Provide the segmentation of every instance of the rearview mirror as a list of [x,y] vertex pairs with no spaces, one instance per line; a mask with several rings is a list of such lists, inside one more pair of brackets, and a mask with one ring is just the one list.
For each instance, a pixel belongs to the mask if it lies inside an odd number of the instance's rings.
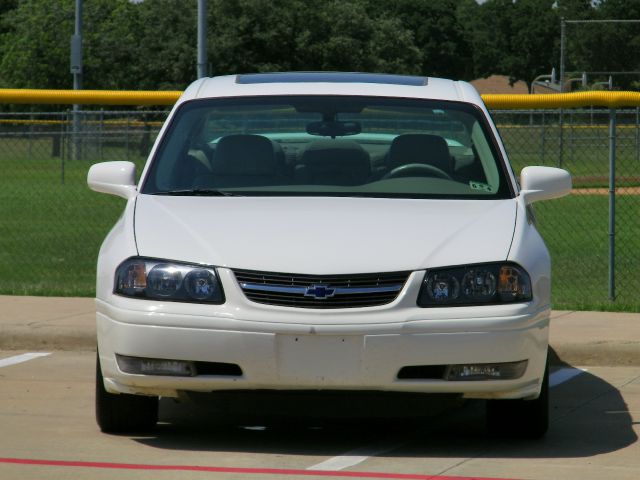
[[135,166],[132,162],[122,161],[114,161],[95,164],[90,167],[87,177],[87,182],[90,188],[95,191],[115,195],[127,199],[132,198],[137,193],[135,178]]
[[315,122],[309,123],[306,128],[307,133],[311,135],[322,136],[326,136],[334,138],[338,136],[346,136],[359,134],[361,131],[361,127],[360,123],[351,121],[319,121]]
[[520,195],[526,204],[529,204],[536,201],[557,198],[567,195],[571,191],[572,185],[571,175],[565,170],[557,168],[537,166],[530,166],[523,169],[521,173],[520,180],[521,186]]

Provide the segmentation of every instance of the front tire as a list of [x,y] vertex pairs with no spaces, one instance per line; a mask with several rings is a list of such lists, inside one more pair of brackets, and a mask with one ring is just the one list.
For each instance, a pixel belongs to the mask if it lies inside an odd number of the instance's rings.
[[158,420],[158,410],[159,398],[155,397],[124,394],[113,394],[106,391],[98,355],[96,363],[96,383],[95,404],[96,420],[102,432],[107,433],[145,433],[153,430]]
[[520,399],[510,400],[488,400],[486,408],[486,421],[489,432],[497,436],[535,439],[543,437],[548,430],[549,418],[549,369],[547,360],[540,395],[536,400],[524,400]]

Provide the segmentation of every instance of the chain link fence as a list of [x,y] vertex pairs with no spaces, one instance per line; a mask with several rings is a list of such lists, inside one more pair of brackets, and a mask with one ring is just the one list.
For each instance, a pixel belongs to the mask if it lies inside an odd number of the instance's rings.
[[102,161],[127,160],[136,163],[139,173],[168,111],[94,111],[0,114],[0,268],[0,294],[55,295],[69,295],[90,296],[94,294],[96,258],[101,242],[122,211],[124,200],[90,191],[86,184],[86,175],[91,164]]
[[[538,227],[552,253],[553,271],[553,299],[554,307],[640,311],[640,277],[638,273],[640,264],[640,109],[622,109],[615,111],[600,108],[563,110],[492,111],[515,171],[519,172],[524,166],[537,164],[565,168],[572,174],[574,189],[571,195],[557,200],[535,203],[535,209]],[[612,161],[614,166],[614,223],[610,224],[611,213],[610,174]],[[612,116],[616,120],[612,128]]]
[[[0,163],[2,183],[0,205],[0,294],[61,295],[93,295],[97,253],[100,243],[120,214],[124,203],[121,199],[91,192],[86,185],[86,174],[91,164],[102,161],[127,160],[136,163],[139,173],[168,111],[141,110],[127,111],[92,110],[45,113],[33,112],[0,114]],[[492,111],[515,171],[529,165],[559,166],[572,172],[575,190],[567,198],[534,204],[538,227],[551,251],[553,262],[553,299],[555,308],[623,310],[640,311],[640,237],[640,109],[622,109],[614,111],[616,124],[611,130],[611,112],[608,108],[563,110]],[[610,165],[612,140],[615,145],[615,222],[610,226]],[[611,262],[610,245],[615,241],[615,258]]]

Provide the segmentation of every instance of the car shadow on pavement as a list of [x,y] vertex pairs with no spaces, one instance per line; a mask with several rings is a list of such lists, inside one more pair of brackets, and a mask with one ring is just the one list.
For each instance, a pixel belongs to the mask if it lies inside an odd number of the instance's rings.
[[[486,431],[484,421],[484,401],[477,400],[461,403],[442,397],[384,395],[380,397],[331,395],[320,398],[304,393],[286,397],[271,394],[242,397],[235,395],[202,395],[177,403],[170,399],[161,399],[160,422],[154,436],[134,437],[137,442],[159,449],[190,451],[233,452],[297,455],[333,456],[361,447],[389,447],[389,453],[378,453],[380,457],[409,457],[562,458],[589,457],[619,450],[638,441],[628,409],[619,389],[589,372],[585,372],[551,389],[550,426],[547,435],[539,440],[502,439],[490,436]],[[572,368],[552,353],[552,372],[560,368]],[[388,412],[403,412],[403,417],[390,417]]]

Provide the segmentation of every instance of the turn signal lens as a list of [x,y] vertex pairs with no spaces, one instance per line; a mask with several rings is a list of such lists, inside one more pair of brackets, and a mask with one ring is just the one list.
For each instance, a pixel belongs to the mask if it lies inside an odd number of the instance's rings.
[[126,295],[135,296],[143,293],[146,287],[146,274],[144,261],[134,261],[120,266],[116,280],[116,289]]
[[499,278],[498,293],[502,301],[513,301],[519,298],[531,298],[531,287],[529,278],[522,269],[509,265],[503,265],[500,270]]

